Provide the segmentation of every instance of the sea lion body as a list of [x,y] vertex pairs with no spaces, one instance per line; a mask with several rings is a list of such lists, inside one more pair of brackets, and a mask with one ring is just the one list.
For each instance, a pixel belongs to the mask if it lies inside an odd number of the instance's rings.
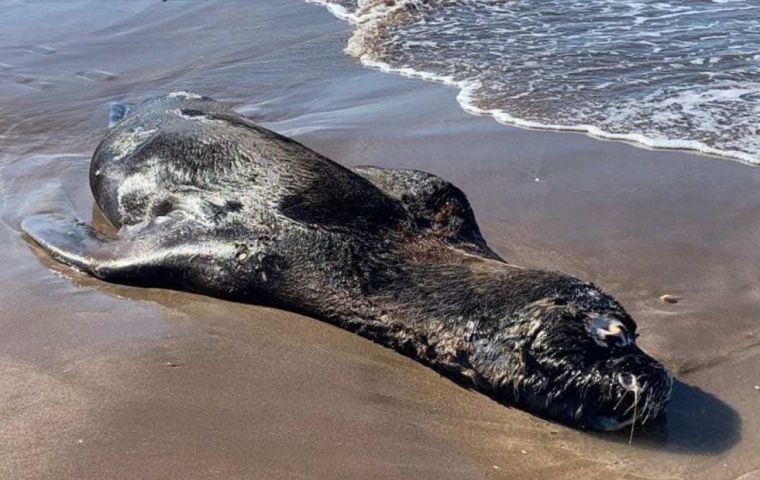
[[474,384],[493,395],[541,415],[581,427],[610,430],[659,416],[670,396],[673,381],[666,369],[635,346],[636,324],[616,301],[592,285],[564,274],[509,265],[485,244],[464,193],[449,183],[425,172],[364,167],[349,170],[292,140],[258,126],[209,98],[178,92],[144,102],[111,129],[93,154],[89,181],[98,207],[119,232],[119,239],[106,239],[74,219],[53,215],[31,217],[23,223],[24,230],[56,259],[107,281],[174,288],[307,313],[404,352],[444,372]]

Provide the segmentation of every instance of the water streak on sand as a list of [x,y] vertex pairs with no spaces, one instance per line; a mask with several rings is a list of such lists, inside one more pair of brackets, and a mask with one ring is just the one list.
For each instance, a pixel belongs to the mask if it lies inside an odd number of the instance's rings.
[[747,0],[686,2],[585,0],[560,1],[448,0],[307,0],[327,7],[334,15],[356,26],[346,50],[367,66],[412,77],[441,82],[459,88],[458,102],[468,113],[488,115],[502,123],[532,128],[586,132],[595,137],[626,141],[645,147],[689,150],[729,158],[749,164],[760,164],[760,136],[756,120],[760,113],[760,26],[757,22],[760,6]]

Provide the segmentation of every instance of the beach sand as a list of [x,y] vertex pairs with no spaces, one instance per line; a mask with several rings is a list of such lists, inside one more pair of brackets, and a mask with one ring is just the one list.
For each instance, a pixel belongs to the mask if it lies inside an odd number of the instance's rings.
[[[657,478],[760,479],[760,317],[760,168],[679,152],[651,151],[576,134],[522,130],[463,113],[451,88],[365,69],[342,52],[351,29],[320,7],[287,0],[242,3],[132,2],[11,3],[0,22],[0,303],[0,479],[391,478]],[[454,182],[469,196],[487,242],[511,263],[560,270],[594,282],[620,300],[640,325],[640,346],[670,367],[679,379],[665,422],[637,431],[630,446],[627,433],[597,434],[578,431],[534,417],[465,389],[408,358],[317,320],[268,308],[237,304],[185,293],[105,284],[57,265],[24,239],[18,228],[23,217],[37,212],[74,211],[85,221],[91,218],[92,200],[87,183],[88,157],[105,131],[108,102],[175,90],[190,90],[231,102],[261,124],[298,140],[342,164],[425,169]],[[672,305],[658,300],[665,293],[681,299]]]

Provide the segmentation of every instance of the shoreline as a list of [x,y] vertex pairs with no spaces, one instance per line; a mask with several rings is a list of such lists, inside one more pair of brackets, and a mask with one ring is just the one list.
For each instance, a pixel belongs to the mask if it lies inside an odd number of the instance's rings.
[[[0,170],[4,249],[0,254],[4,337],[0,340],[3,422],[0,473],[9,478],[209,477],[212,473],[230,478],[317,476],[321,478],[600,478],[735,478],[760,468],[760,416],[757,411],[760,331],[756,239],[760,237],[760,169],[688,153],[646,150],[617,142],[597,141],[582,134],[519,129],[463,112],[452,88],[363,68],[343,53],[350,27],[319,6],[282,0],[234,7],[138,2],[142,17],[124,16],[108,31],[91,27],[104,41],[137,47],[149,43],[158,51],[107,61],[90,38],[36,41],[79,56],[21,56],[29,77],[63,71],[55,88],[9,95],[0,124],[5,132],[23,113],[28,120],[2,139],[12,147]],[[73,150],[91,152],[104,132],[107,102],[174,90],[189,90],[232,101],[239,110],[269,128],[292,137],[343,165],[369,164],[427,170],[453,182],[468,195],[487,243],[512,263],[559,270],[596,283],[617,298],[639,323],[641,346],[680,375],[666,428],[637,432],[630,447],[627,435],[596,435],[568,429],[468,391],[408,358],[327,324],[291,313],[177,292],[110,285],[56,267],[23,241],[17,227],[31,213],[69,208],[89,222],[92,202],[87,182],[88,157],[57,155]],[[162,46],[158,26],[192,24],[201,18],[206,45],[181,32]],[[86,85],[67,81],[67,74],[96,67],[120,76]],[[680,297],[679,304],[660,303],[662,293]],[[169,54],[182,45],[190,51],[180,59]],[[81,66],[79,58],[92,58],[92,65]]]
[[[560,124],[546,124],[513,116],[502,108],[488,109],[478,107],[473,99],[473,91],[481,86],[478,82],[456,80],[452,77],[405,67],[395,67],[383,61],[371,58],[368,54],[351,51],[352,37],[344,49],[345,53],[353,57],[364,66],[386,73],[442,84],[459,90],[456,99],[462,109],[469,114],[488,117],[503,125],[526,129],[553,132],[571,132],[582,133],[594,139],[626,143],[641,148],[662,151],[672,151],[738,162],[748,166],[760,166],[760,159],[745,152],[734,150],[720,150],[694,140],[679,140],[664,138],[654,138],[636,133],[611,133],[595,125],[585,124],[564,125]],[[367,20],[362,20],[354,14],[348,13],[344,7],[321,0],[303,0],[307,3],[323,7],[338,19],[354,27],[361,23],[370,24],[384,12],[377,15],[369,14]],[[387,12],[393,11],[395,7],[386,7]]]

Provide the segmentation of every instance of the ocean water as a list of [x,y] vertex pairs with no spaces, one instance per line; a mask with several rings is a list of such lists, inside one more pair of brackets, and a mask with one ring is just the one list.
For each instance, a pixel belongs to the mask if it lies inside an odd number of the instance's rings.
[[354,24],[355,29],[346,50],[367,66],[456,85],[460,90],[458,101],[468,112],[491,115],[498,121],[527,127],[583,131],[598,137],[629,141],[643,146],[692,150],[760,165],[760,3],[756,0],[500,0],[308,0],[325,5],[335,15]]

